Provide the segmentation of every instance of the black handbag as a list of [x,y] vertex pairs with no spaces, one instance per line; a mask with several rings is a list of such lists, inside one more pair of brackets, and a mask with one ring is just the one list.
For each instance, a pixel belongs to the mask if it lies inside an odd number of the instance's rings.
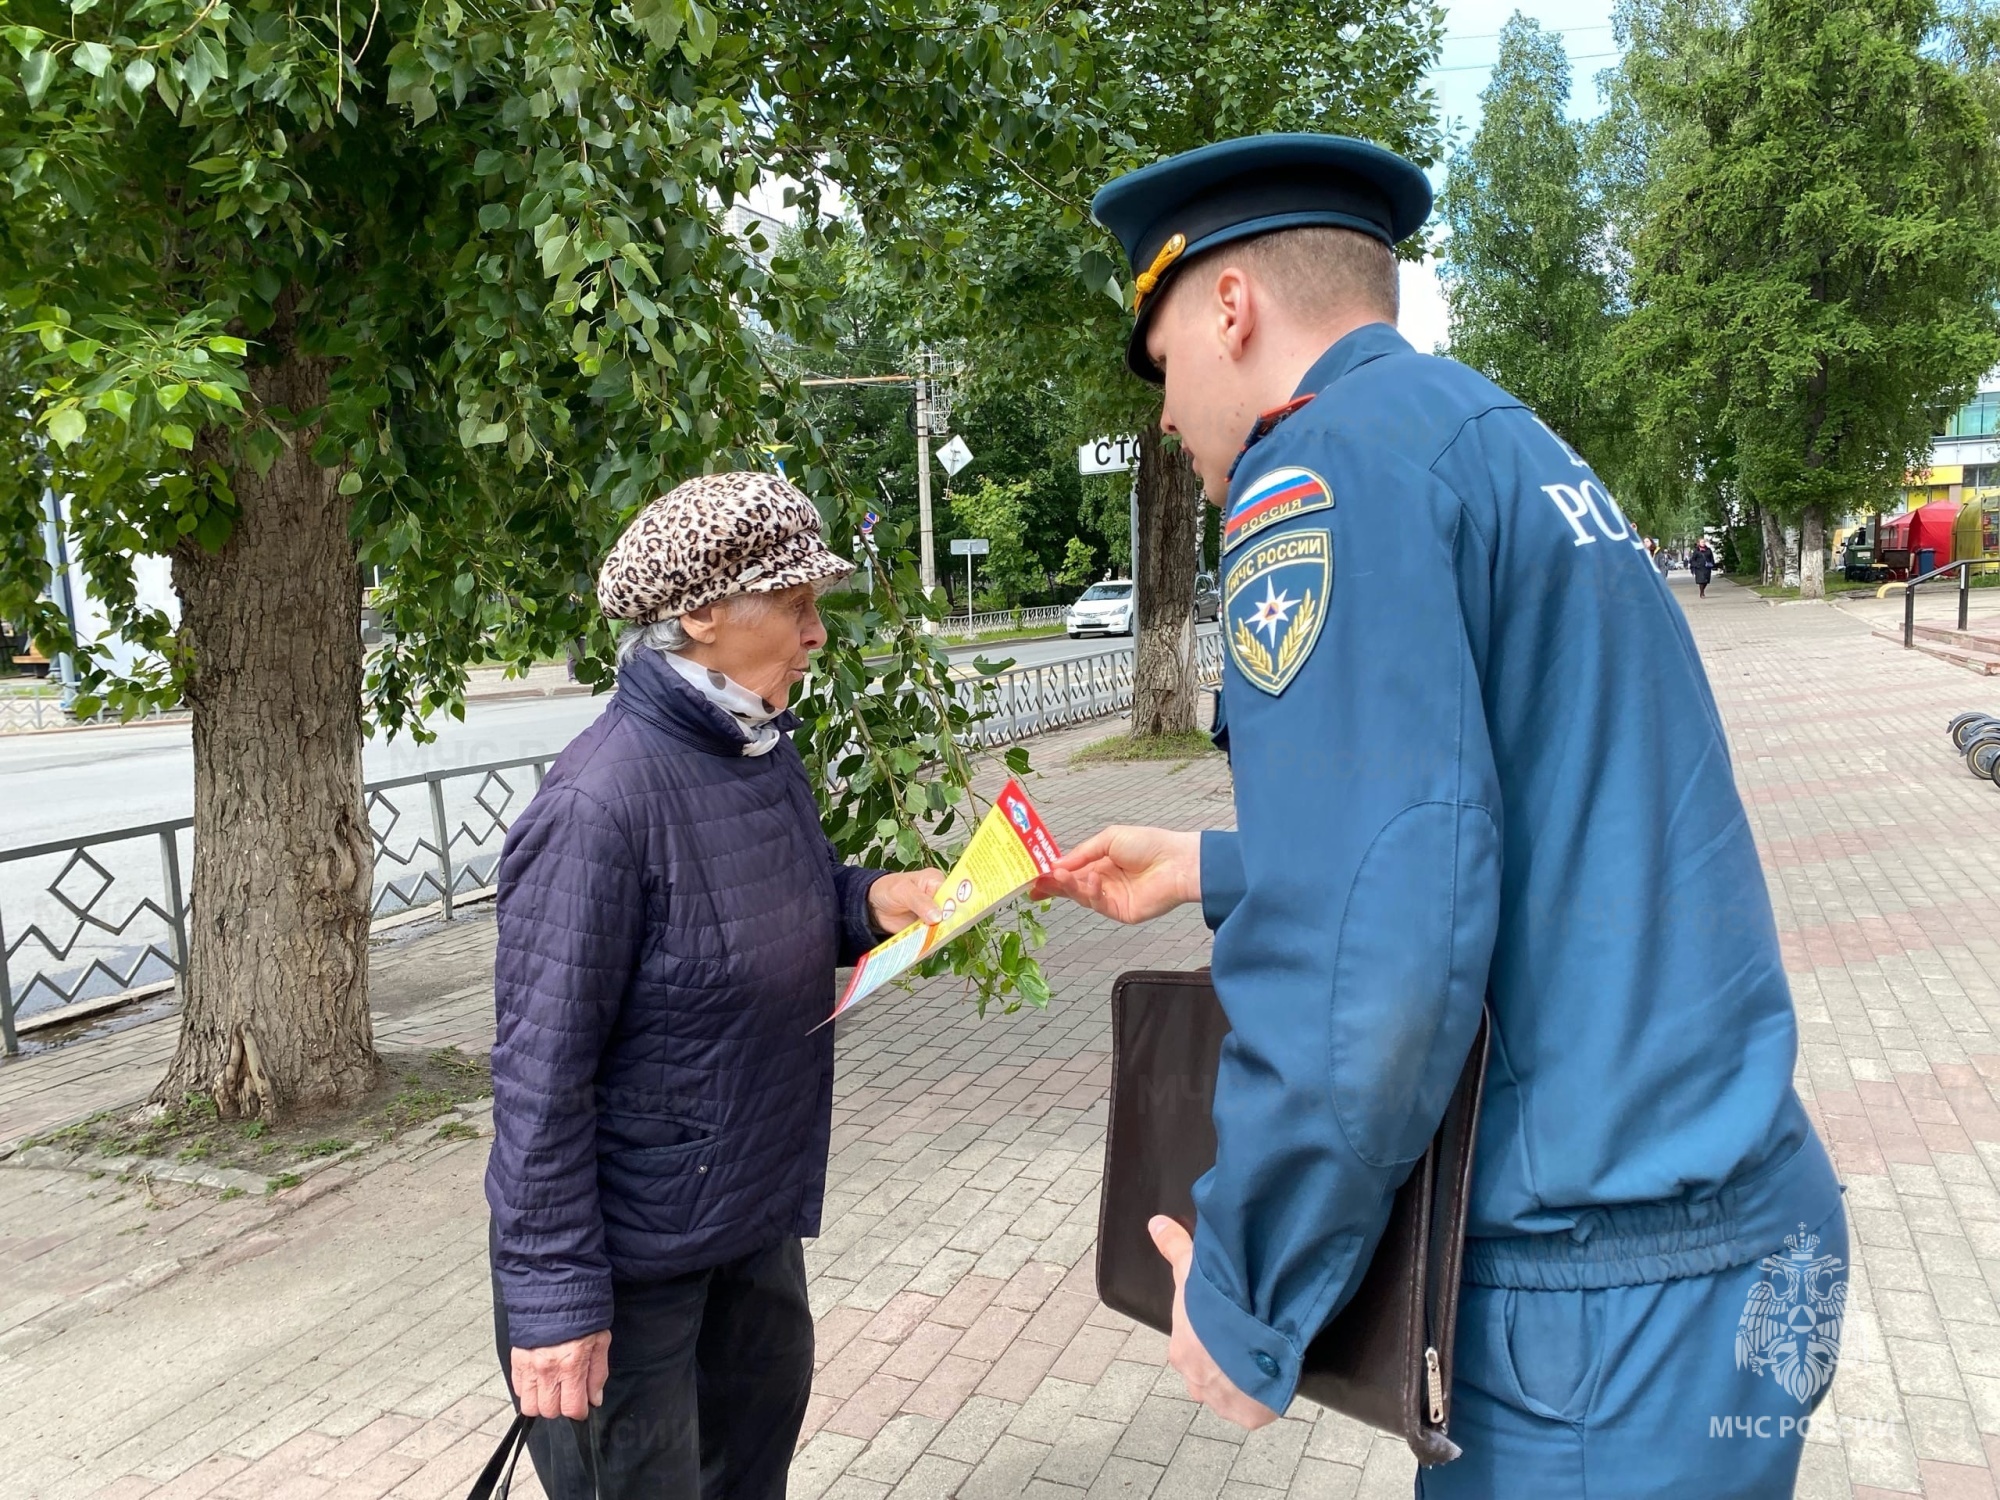
[[[1304,1355],[1298,1394],[1405,1440],[1423,1465],[1446,1463],[1461,1451],[1448,1438],[1454,1342],[1473,1149],[1489,1045],[1489,1021],[1485,1014],[1437,1134],[1396,1195],[1386,1230],[1352,1299],[1316,1336]],[[1214,1164],[1216,1141],[1211,1111],[1220,1050],[1229,1026],[1206,970],[1192,972],[1131,972],[1117,978],[1112,995],[1113,1062],[1097,1250],[1097,1289],[1104,1304],[1157,1331],[1170,1332],[1174,1291],[1172,1271],[1152,1242],[1146,1223],[1160,1213],[1194,1228],[1193,1183]]]
[[[518,1414],[467,1495],[467,1500],[508,1500],[514,1471],[521,1455],[526,1449],[528,1434],[536,1419]],[[594,1496],[600,1493],[598,1478],[601,1466],[595,1414],[585,1422],[570,1421],[564,1424],[571,1429],[572,1439],[578,1443],[579,1460],[582,1458],[582,1439],[577,1437],[576,1429],[583,1428],[589,1439],[589,1468]]]

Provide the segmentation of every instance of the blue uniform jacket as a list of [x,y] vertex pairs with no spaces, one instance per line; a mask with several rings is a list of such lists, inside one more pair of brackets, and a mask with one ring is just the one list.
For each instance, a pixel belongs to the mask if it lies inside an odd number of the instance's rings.
[[1315,397],[1254,436],[1232,479],[1224,558],[1225,697],[1239,831],[1204,835],[1201,876],[1216,986],[1231,1023],[1216,1091],[1217,1165],[1196,1187],[1198,1223],[1185,1303],[1196,1333],[1240,1389],[1280,1411],[1292,1397],[1303,1347],[1352,1292],[1381,1234],[1392,1198],[1439,1123],[1486,1003],[1495,1027],[1476,1161],[1467,1279],[1479,1285],[1594,1288],[1708,1274],[1780,1249],[1786,1232],[1838,1210],[1838,1186],[1792,1086],[1797,1031],[1767,892],[1707,680],[1684,620],[1631,525],[1584,462],[1514,398],[1461,364],[1417,354],[1388,324],[1343,337],[1300,385]]

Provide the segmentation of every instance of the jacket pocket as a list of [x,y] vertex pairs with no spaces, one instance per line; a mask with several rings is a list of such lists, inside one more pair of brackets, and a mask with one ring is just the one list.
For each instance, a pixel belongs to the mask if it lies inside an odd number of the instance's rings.
[[[643,1136],[647,1143],[609,1145],[599,1156],[600,1207],[607,1225],[649,1236],[680,1236],[697,1226],[721,1140],[707,1125],[676,1117],[656,1117],[645,1122]],[[622,1136],[628,1140],[635,1133],[630,1122],[623,1122]]]

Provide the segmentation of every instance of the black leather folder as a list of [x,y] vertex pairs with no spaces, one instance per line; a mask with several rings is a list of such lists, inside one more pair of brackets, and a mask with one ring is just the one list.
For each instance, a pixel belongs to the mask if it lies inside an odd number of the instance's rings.
[[[1402,1439],[1424,1465],[1448,1462],[1460,1451],[1448,1438],[1453,1351],[1472,1158],[1488,1048],[1488,1021],[1484,1016],[1440,1129],[1396,1196],[1387,1227],[1355,1295],[1316,1337],[1306,1352],[1298,1394]],[[1113,1063],[1097,1254],[1097,1289],[1104,1304],[1157,1331],[1170,1331],[1174,1287],[1171,1272],[1145,1227],[1162,1212],[1193,1228],[1192,1186],[1214,1163],[1216,1141],[1211,1111],[1220,1049],[1229,1027],[1207,972],[1130,972],[1117,979],[1112,995]]]

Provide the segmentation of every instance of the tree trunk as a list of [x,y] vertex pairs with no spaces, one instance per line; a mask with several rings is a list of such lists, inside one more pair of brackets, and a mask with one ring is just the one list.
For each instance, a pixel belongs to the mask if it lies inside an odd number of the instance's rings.
[[[230,475],[240,513],[230,539],[217,554],[186,543],[173,556],[173,578],[182,606],[182,639],[191,659],[185,697],[191,707],[195,773],[192,903],[182,1025],[176,1056],[153,1098],[171,1104],[190,1092],[211,1095],[224,1115],[267,1118],[330,1107],[367,1091],[377,1075],[367,991],[367,940],[372,888],[372,848],[362,790],[360,586],[357,553],[349,532],[350,503],[336,491],[339,474],[309,457],[317,430],[297,430],[266,477],[244,465]],[[279,364],[252,371],[252,389],[265,406],[307,413],[327,402],[325,365],[295,353]],[[197,460],[228,457],[197,450]]]
[[1760,582],[1769,585],[1780,583],[1783,577],[1786,547],[1783,530],[1774,514],[1761,506],[1759,512],[1761,527],[1762,551],[1760,566]]
[[1157,427],[1149,424],[1141,430],[1138,494],[1140,546],[1134,569],[1138,592],[1131,731],[1136,738],[1193,732],[1197,725],[1193,611],[1198,483],[1187,455],[1177,443],[1169,447]]
[[1804,599],[1821,599],[1825,598],[1824,575],[1824,529],[1823,514],[1819,506],[1809,506],[1803,511],[1800,526],[1800,597]]

